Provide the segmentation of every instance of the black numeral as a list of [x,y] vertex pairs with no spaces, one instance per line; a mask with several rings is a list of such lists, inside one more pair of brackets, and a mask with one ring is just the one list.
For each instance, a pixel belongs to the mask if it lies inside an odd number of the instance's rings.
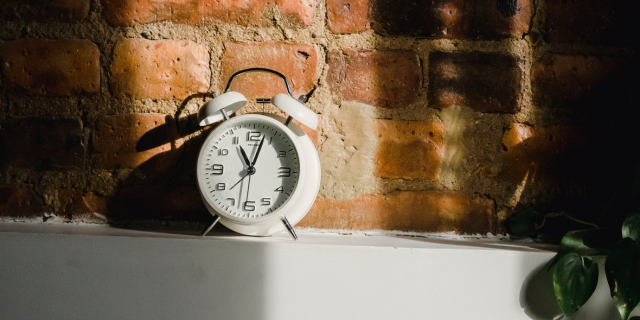
[[232,137],[232,144],[237,145],[239,142],[239,138],[237,137]]
[[291,173],[291,169],[287,167],[281,167],[279,168],[278,177],[290,177]]
[[246,211],[254,211],[255,209],[255,205],[252,205],[256,202],[254,201],[245,201],[244,206],[243,204],[243,209]]
[[213,172],[211,173],[214,175],[222,175],[223,173],[224,168],[223,165],[219,164],[214,164],[212,167]]
[[218,151],[218,155],[220,156],[224,156],[228,155],[229,151],[226,149],[219,149]]
[[278,158],[282,157],[282,158],[286,157],[286,151],[278,151]]
[[235,204],[235,199],[233,198],[228,198],[224,200],[231,201],[231,206],[234,206]]
[[251,132],[247,132],[247,141],[260,141],[260,136],[261,136],[260,132],[256,131],[249,131]]
[[219,183],[217,184],[216,185],[216,190],[220,191],[225,190],[226,186],[225,183]]
[[264,206],[272,204],[271,203],[271,199],[269,198],[262,198],[261,200],[261,204]]
[[283,186],[280,186],[280,187],[274,190],[274,192],[278,192],[283,193],[284,191]]

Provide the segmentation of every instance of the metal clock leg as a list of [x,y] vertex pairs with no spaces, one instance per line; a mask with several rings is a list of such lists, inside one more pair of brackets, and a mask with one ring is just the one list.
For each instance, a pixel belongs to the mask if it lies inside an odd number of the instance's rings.
[[291,225],[285,216],[282,216],[281,219],[283,223],[294,240],[298,240],[298,238],[293,227]]
[[217,223],[220,219],[220,216],[217,216],[216,214],[214,222],[207,228],[202,232],[201,236],[203,236],[204,237]]

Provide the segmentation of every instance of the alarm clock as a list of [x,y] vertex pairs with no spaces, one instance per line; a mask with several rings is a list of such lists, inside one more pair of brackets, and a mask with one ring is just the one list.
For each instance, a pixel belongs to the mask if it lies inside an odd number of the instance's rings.
[[[203,237],[219,222],[233,231],[250,236],[267,236],[287,230],[295,241],[297,237],[293,226],[305,216],[313,204],[319,191],[321,171],[319,158],[314,144],[302,129],[291,120],[294,119],[316,131],[318,124],[317,115],[304,105],[306,96],[294,99],[287,78],[279,72],[263,68],[252,68],[238,71],[230,77],[223,95],[212,94],[213,99],[202,106],[198,114],[199,126],[206,126],[223,120],[207,137],[199,153],[197,164],[197,180],[200,194],[208,210],[214,217],[213,223],[202,232]],[[241,93],[229,91],[232,82],[235,77],[248,72],[267,72],[277,75],[284,80],[288,94],[281,93],[272,98],[257,98],[257,103],[271,103],[283,111],[288,117],[265,113],[240,115],[230,118],[236,111],[246,104],[247,100]]]

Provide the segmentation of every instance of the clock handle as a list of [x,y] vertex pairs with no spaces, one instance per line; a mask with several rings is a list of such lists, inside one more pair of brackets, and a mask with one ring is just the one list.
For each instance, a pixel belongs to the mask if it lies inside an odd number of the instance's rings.
[[287,79],[283,74],[273,70],[265,68],[251,68],[247,69],[241,70],[233,74],[229,79],[226,87],[224,91],[224,93],[225,93],[229,92],[231,83],[232,81],[235,77],[245,73],[254,72],[265,72],[274,74],[282,78],[285,83],[288,94],[292,97],[293,97],[288,80]]
[[293,238],[294,240],[298,240],[298,238],[293,227],[291,225],[285,216],[283,215],[281,218],[281,219],[287,230]]
[[220,219],[220,216],[216,215],[215,214],[215,219],[213,223],[202,232],[201,236],[204,237],[217,223]]

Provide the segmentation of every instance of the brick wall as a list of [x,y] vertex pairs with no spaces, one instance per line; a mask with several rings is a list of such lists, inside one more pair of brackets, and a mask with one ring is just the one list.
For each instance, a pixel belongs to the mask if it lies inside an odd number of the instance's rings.
[[[422,232],[504,233],[503,221],[514,212],[535,203],[564,208],[591,208],[576,213],[590,218],[608,193],[622,185],[635,161],[632,156],[638,142],[633,113],[637,107],[638,75],[636,28],[639,9],[638,1],[588,0],[579,3],[556,0],[304,0],[208,1],[91,0],[7,1],[0,8],[0,85],[0,217],[5,220],[37,220],[106,222],[122,220],[186,221],[205,222],[210,219],[198,195],[195,176],[196,156],[207,132],[198,128],[195,118],[206,92],[221,91],[232,73],[247,67],[271,67],[291,78],[293,93],[310,95],[308,106],[318,114],[322,126],[313,135],[323,166],[321,190],[315,205],[300,227],[365,230],[376,229]],[[250,97],[271,97],[285,88],[269,74],[249,74],[236,80],[233,88]],[[272,107],[251,103],[239,112],[278,111]]]

